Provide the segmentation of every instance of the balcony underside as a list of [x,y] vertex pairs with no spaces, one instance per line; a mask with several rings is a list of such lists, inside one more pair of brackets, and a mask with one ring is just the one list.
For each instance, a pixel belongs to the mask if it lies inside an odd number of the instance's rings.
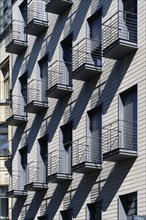
[[47,29],[48,25],[48,22],[46,21],[36,19],[32,19],[26,26],[24,31],[25,31],[26,34],[28,34],[32,35],[37,36]]
[[68,86],[60,84],[56,84],[50,88],[46,91],[46,96],[50,97],[51,98],[55,98],[59,99],[62,98],[67,95],[72,93],[73,89],[72,91],[72,86]]
[[102,168],[102,165],[98,163],[87,162],[83,162],[81,163],[80,163],[76,165],[72,166],[72,171],[75,173],[82,173],[86,174],[87,173],[93,172],[97,171],[95,172],[100,172]]
[[89,64],[85,63],[72,72],[72,78],[77,80],[88,81],[93,78],[95,77],[99,77],[102,72],[102,68],[100,67],[94,67],[96,66]]
[[137,156],[137,151],[135,150],[130,150],[122,148],[119,148],[115,149],[103,154],[103,160],[108,161],[114,162],[118,162],[128,159],[132,158],[136,158],[138,155]]
[[36,182],[31,182],[33,183],[26,184],[24,187],[25,190],[28,191],[38,191],[48,189],[48,184],[44,183]]
[[12,116],[7,119],[6,118],[6,122],[8,125],[17,126],[18,126],[27,122],[27,117],[25,116],[16,115],[12,115]]
[[8,191],[6,194],[7,197],[12,198],[17,198],[26,197],[27,196],[27,192],[26,192],[22,190],[11,190],[13,191]]
[[50,183],[48,182],[53,183],[61,183],[69,181],[73,180],[72,179],[72,175],[70,174],[58,173],[54,173],[56,174],[49,175],[47,178],[47,182]]
[[11,41],[6,47],[6,52],[13,53],[14,54],[18,54],[24,51],[27,47],[27,43],[23,41],[19,40],[15,40],[15,39]]
[[46,5],[46,11],[52,13],[61,15],[61,14],[65,12],[65,10],[67,10],[72,4],[72,2],[68,0],[50,0]]
[[42,111],[47,109],[48,107],[48,103],[39,101],[32,100],[34,101],[32,101],[26,105],[24,109],[25,109],[25,112],[32,113],[37,113],[42,112]]
[[132,43],[132,42],[120,39],[118,39],[103,50],[103,56],[111,59],[119,60],[123,58],[131,53],[136,51],[138,49],[137,44],[138,43]]

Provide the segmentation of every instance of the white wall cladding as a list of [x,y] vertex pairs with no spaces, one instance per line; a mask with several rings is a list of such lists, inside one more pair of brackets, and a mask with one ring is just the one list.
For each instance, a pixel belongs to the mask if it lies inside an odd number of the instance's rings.
[[[28,163],[36,161],[40,153],[38,147],[38,139],[48,134],[48,152],[59,151],[60,147],[60,127],[68,122],[72,121],[73,125],[73,141],[77,140],[87,135],[87,112],[92,109],[98,106],[102,106],[102,127],[118,120],[118,104],[119,94],[125,91],[135,85],[137,85],[138,125],[138,156],[135,161],[129,160],[123,161],[119,163],[103,161],[100,175],[96,172],[85,175],[84,174],[72,173],[73,181],[61,184],[48,183],[48,190],[33,192],[29,191],[26,200],[13,199],[13,219],[36,219],[40,216],[48,214],[48,220],[61,220],[60,211],[73,208],[72,219],[81,220],[88,220],[87,216],[87,204],[102,200],[102,220],[118,220],[118,202],[119,196],[137,191],[137,215],[146,215],[146,130],[146,122],[145,118],[146,100],[146,52],[145,48],[146,42],[146,0],[137,0],[138,5],[137,9],[138,15],[138,50],[118,61],[102,57],[103,68],[99,79],[94,78],[88,82],[73,80],[73,91],[71,95],[65,97],[61,100],[58,99],[48,98],[48,110],[37,114],[27,113],[28,122],[23,126],[13,127],[13,165],[12,170],[22,170],[20,163],[20,155],[19,151],[22,147],[22,137],[26,132],[28,151]],[[60,42],[70,34],[73,33],[73,47],[85,37],[87,32],[87,19],[102,8],[102,23],[112,16],[118,9],[118,0],[74,0],[71,8],[59,16],[54,14],[48,13],[48,29],[38,36],[28,35],[28,45],[27,50],[18,55],[5,53],[5,40],[1,40],[0,51],[0,63],[9,55],[12,68],[10,72],[11,76],[12,94],[20,95],[21,91],[19,77],[28,70],[28,82],[32,80],[40,78],[39,61],[48,54],[48,66],[61,58]],[[22,20],[22,16],[18,7],[23,1],[17,0],[13,5],[13,19],[18,19]],[[5,113],[3,108],[1,112]]]

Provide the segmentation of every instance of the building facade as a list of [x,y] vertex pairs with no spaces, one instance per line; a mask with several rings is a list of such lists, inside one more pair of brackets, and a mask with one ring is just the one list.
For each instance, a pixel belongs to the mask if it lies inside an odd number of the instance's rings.
[[6,91],[5,107],[1,109],[1,115],[5,116],[5,121],[11,132],[12,137],[9,141],[9,147],[12,151],[12,168],[6,173],[9,181],[9,186],[6,196],[10,199],[9,206],[9,218],[15,220],[45,219],[54,220],[142,220],[146,219],[146,151],[145,147],[146,121],[145,113],[146,101],[146,52],[145,48],[146,42],[146,0],[128,0],[57,0],[17,0],[12,2],[10,16],[11,21],[1,39],[0,49],[1,59],[1,69],[2,73],[8,65],[10,69],[9,75],[3,73],[3,85]]

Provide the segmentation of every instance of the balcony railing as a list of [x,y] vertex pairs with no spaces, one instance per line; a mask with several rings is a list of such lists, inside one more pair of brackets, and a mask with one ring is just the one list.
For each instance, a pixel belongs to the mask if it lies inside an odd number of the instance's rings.
[[103,24],[103,34],[102,32],[103,40],[103,56],[114,59],[120,59],[129,54],[137,49],[137,14],[136,14],[129,12],[121,11],[119,11],[116,13],[106,21]]
[[72,0],[47,0],[46,7],[46,11],[52,13],[58,14],[60,15],[66,11],[70,6],[71,8],[72,2],[73,4]]
[[110,124],[103,128],[102,139],[103,158],[104,160],[113,161],[117,162],[128,158],[135,157],[137,156],[137,122],[119,120]]
[[13,171],[12,176],[11,178],[9,174],[6,175],[6,182],[9,186],[8,192],[6,193],[7,197],[17,198],[20,197],[27,196],[27,192],[24,191],[24,179],[25,173],[22,171]]
[[73,142],[73,164],[72,168],[73,172],[84,173],[100,170],[102,169],[102,162],[101,143],[101,139],[98,139],[96,140],[90,137],[83,137]]
[[50,182],[64,182],[68,180],[72,180],[71,169],[71,154],[69,157],[69,153],[64,150],[65,151],[61,150],[63,151],[60,150],[58,154],[58,151],[54,151],[49,154],[48,163],[48,174],[47,181]]
[[101,49],[101,42],[98,42],[97,40],[86,38],[85,38],[82,40],[74,46],[73,51],[73,68],[72,77],[75,79],[80,80],[87,81],[94,77],[99,77],[102,71]]
[[10,26],[9,27],[9,32],[6,38],[6,52],[17,54],[21,53],[22,52],[26,49],[27,45],[27,36],[24,32],[24,23],[23,21],[13,20]]
[[7,124],[16,126],[26,122],[27,120],[27,116],[25,111],[24,113],[24,108],[25,102],[23,97],[22,96],[18,96],[14,95],[12,97],[10,106],[6,106],[6,120]]
[[26,169],[26,173],[25,178],[26,176],[25,183],[25,187],[24,185],[25,190],[35,191],[44,189],[48,188],[47,184],[46,183],[46,164],[42,163],[44,162],[33,161],[28,164]]
[[25,27],[25,33],[32,35],[38,36],[43,31],[48,28],[48,14],[45,10],[45,1],[37,0],[31,0],[27,5],[27,25]]
[[48,87],[48,91],[47,89],[46,94],[48,97],[57,98],[61,98],[68,94],[70,94],[72,91],[72,84],[71,75],[72,65],[71,63],[57,60],[50,66],[49,67],[49,72]]
[[33,79],[28,83],[27,92],[27,105],[25,107],[25,111],[28,112],[33,113],[37,113],[48,107],[48,99],[45,94],[45,92],[47,88],[47,79],[41,80]]

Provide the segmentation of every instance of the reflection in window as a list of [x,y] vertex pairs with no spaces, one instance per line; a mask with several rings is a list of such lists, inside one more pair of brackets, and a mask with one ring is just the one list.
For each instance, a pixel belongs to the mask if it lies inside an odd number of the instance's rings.
[[7,156],[9,152],[8,147],[8,126],[6,124],[2,124],[1,126],[0,124],[0,156]]

